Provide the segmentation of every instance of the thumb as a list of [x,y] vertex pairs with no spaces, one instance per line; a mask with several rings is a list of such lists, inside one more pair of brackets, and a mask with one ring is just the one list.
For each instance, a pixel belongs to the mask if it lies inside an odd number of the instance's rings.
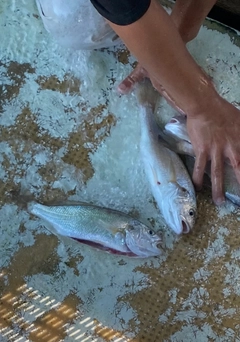
[[120,94],[127,94],[132,91],[136,83],[137,83],[141,82],[144,78],[148,77],[148,72],[139,64],[137,64],[136,68],[119,84],[117,89]]

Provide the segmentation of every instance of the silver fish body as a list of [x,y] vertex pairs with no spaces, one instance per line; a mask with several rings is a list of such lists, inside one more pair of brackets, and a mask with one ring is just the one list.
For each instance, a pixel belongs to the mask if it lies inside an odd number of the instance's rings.
[[28,211],[51,224],[53,233],[72,238],[81,242],[112,253],[138,257],[146,257],[161,255],[161,249],[158,247],[161,242],[161,237],[139,221],[122,212],[83,203],[71,205],[48,206],[33,202],[28,203]]
[[158,93],[153,88],[149,81],[145,81],[137,87],[137,96],[140,107],[141,135],[140,140],[140,146],[141,156],[144,164],[145,172],[148,178],[151,187],[152,193],[163,216],[168,226],[178,234],[187,233],[192,229],[195,223],[197,205],[196,202],[195,191],[190,177],[186,169],[178,155],[166,146],[159,138],[160,132],[154,117],[154,109],[157,102]]
[[[186,117],[180,115],[172,118],[165,126],[165,133],[168,134],[176,140],[174,142],[172,139],[172,143],[171,147],[178,153],[187,155],[192,157],[186,159],[188,169],[193,170],[195,155],[191,143],[190,138],[187,132]],[[224,192],[226,197],[236,205],[240,206],[240,186],[238,182],[234,171],[230,164],[226,162],[224,164]],[[211,172],[211,165],[209,161],[206,168],[205,172],[210,178]]]

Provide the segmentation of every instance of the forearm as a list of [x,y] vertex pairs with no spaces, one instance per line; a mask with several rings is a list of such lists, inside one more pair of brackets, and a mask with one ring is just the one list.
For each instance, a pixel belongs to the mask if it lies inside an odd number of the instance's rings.
[[211,9],[216,2],[216,0],[176,0],[176,2],[171,13],[171,17],[175,24],[184,42],[188,42],[195,38],[204,20]]
[[215,95],[215,91],[210,80],[195,62],[187,50],[183,41],[175,26],[169,16],[156,0],[152,0],[150,7],[144,15],[137,21],[132,24],[125,26],[121,26],[109,23],[116,32],[122,39],[129,49],[138,60],[141,65],[147,70],[151,78],[156,80],[161,83],[167,93],[176,105],[188,115],[196,113],[200,107],[207,106],[207,101]]

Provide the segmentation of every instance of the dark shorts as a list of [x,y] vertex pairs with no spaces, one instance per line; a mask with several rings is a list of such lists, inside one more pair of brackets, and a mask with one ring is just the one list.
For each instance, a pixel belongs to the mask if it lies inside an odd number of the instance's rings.
[[118,25],[128,25],[135,22],[143,16],[146,12],[150,5],[151,0],[90,0],[99,13],[105,18],[111,22]]

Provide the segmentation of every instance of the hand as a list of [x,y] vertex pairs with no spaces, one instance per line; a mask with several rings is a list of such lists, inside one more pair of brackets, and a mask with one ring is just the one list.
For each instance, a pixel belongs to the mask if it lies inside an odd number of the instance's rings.
[[150,76],[146,69],[144,68],[138,63],[136,67],[119,85],[117,89],[120,94],[125,95],[131,92],[134,88],[137,83],[141,82],[145,78],[149,78],[154,88],[167,100],[169,104],[181,113],[184,114],[184,113],[176,104],[171,98],[169,94],[165,92],[164,88],[162,86],[157,80]]
[[224,158],[229,159],[232,165],[240,184],[240,145],[238,141],[240,129],[240,116],[238,110],[219,96],[216,92],[210,80],[193,59],[186,48],[184,42],[177,29],[178,27],[170,18],[157,0],[152,0],[146,13],[138,20],[130,25],[122,26],[113,23],[109,24],[121,38],[131,52],[139,61],[145,69],[139,65],[133,73],[122,82],[126,87],[118,86],[122,93],[126,93],[133,88],[134,83],[149,75],[153,85],[169,102],[187,115],[188,130],[196,156],[196,162],[192,181],[200,188],[207,160],[212,160],[212,169],[211,173],[214,202],[219,204],[224,200],[223,191],[223,164]]
[[211,160],[212,197],[215,204],[219,205],[224,202],[223,175],[224,177],[224,163],[225,159],[229,159],[239,183],[240,183],[240,111],[221,97],[218,96],[213,98],[211,103],[206,110],[194,116],[188,115],[187,120],[187,128],[196,156],[193,174],[193,181],[197,189],[200,190],[203,180],[204,171],[208,160]]
[[144,78],[149,77],[148,72],[138,63],[134,70],[119,84],[118,88],[118,92],[121,94],[127,94],[132,91],[136,83],[137,83],[141,82]]

